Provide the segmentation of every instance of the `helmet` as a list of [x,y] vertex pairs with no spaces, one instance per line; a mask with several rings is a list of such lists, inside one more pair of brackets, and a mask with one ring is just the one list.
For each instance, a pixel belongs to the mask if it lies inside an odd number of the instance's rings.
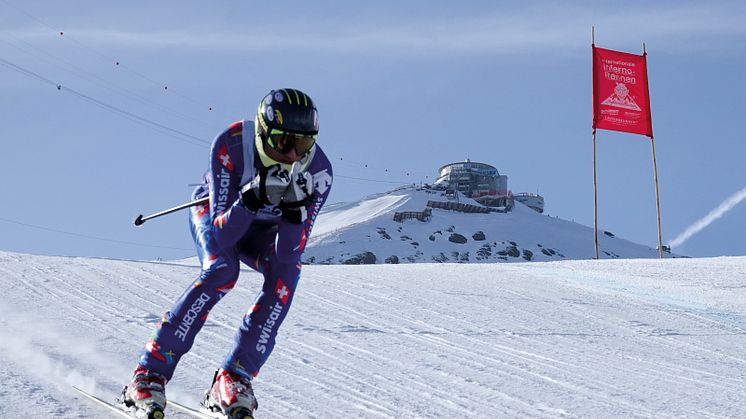
[[296,89],[285,88],[270,91],[263,99],[258,107],[256,121],[258,130],[264,139],[267,133],[273,129],[288,133],[309,135],[314,136],[318,134],[318,115],[316,107],[312,99],[304,93]]

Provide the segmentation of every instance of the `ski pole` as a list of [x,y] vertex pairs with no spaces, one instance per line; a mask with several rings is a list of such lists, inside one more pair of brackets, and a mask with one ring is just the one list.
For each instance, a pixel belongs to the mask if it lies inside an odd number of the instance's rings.
[[153,214],[147,216],[139,215],[135,218],[134,223],[135,226],[141,226],[145,221],[165,215],[187,208],[207,203],[209,202],[209,197],[205,197],[200,199],[185,203],[175,207]]

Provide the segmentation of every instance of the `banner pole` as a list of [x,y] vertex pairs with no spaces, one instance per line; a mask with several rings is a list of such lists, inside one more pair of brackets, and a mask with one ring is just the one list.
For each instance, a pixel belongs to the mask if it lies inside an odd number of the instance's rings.
[[597,191],[596,148],[596,116],[595,101],[596,89],[595,48],[595,26],[592,26],[592,45],[593,57],[592,62],[593,104],[593,130],[592,134],[593,150],[593,174],[594,196],[594,237],[595,259],[599,259],[598,232],[598,218]]
[[596,130],[594,127],[593,132],[593,172],[594,194],[594,231],[595,253],[595,259],[599,259],[598,229],[598,209],[597,200],[598,202],[597,193],[597,183],[596,160]]
[[659,258],[663,259],[662,231],[661,233],[661,214],[660,210],[659,187],[656,158],[655,151],[654,143],[654,139],[651,137],[652,158],[653,162],[656,199],[657,215],[658,237],[658,242]]
[[663,258],[662,230],[661,225],[660,197],[659,190],[659,185],[654,140],[652,130],[652,123],[647,72],[647,62],[646,58],[647,56],[646,45],[643,41],[643,61],[645,65],[645,90],[647,94],[647,112],[648,128],[647,126],[648,135],[651,141],[651,145],[653,165],[656,197],[657,220],[658,234],[658,242],[659,258]]

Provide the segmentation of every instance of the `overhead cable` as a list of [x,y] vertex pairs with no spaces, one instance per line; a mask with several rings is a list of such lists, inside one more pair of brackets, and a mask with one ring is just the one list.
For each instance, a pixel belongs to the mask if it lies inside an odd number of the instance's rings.
[[177,247],[155,245],[133,242],[111,239],[77,233],[68,231],[60,230],[32,224],[17,221],[0,217],[0,221],[37,229],[52,232],[74,236],[89,239],[103,241],[120,244],[143,247],[159,248],[164,249],[189,251],[194,249],[189,249]]
[[0,64],[4,64],[5,66],[30,77],[55,87],[60,91],[67,91],[104,109],[113,112],[123,115],[129,119],[156,129],[165,134],[183,142],[195,145],[209,145],[209,142],[203,139],[159,123],[97,99],[71,88],[65,86],[35,72],[0,57]]

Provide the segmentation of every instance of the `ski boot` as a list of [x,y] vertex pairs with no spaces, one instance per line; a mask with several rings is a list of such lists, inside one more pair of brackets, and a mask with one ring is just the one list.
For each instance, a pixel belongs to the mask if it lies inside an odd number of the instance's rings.
[[138,366],[134,372],[131,383],[123,388],[122,393],[119,400],[124,407],[135,414],[135,417],[145,419],[163,419],[166,404],[165,389],[166,379],[163,375],[148,371],[144,366]]
[[221,413],[225,415],[227,419],[253,419],[253,412],[258,408],[258,404],[252,389],[251,380],[239,375],[223,369],[221,369],[216,372],[211,388],[206,393],[202,404],[204,408],[213,413]]

